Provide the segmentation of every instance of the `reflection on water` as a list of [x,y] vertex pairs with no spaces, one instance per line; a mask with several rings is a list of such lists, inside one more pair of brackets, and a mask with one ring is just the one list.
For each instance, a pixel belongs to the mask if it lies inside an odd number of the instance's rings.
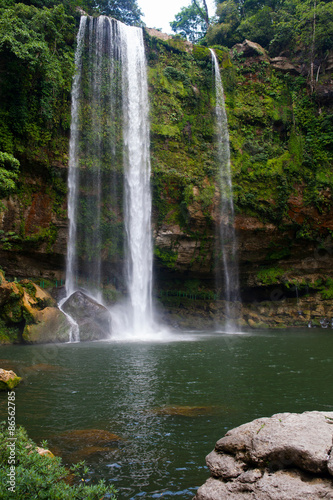
[[[47,438],[51,449],[68,461],[85,459],[91,468],[93,479],[103,478],[116,484],[121,499],[156,498],[170,498],[192,499],[196,489],[208,476],[204,456],[212,450],[216,441],[230,428],[258,417],[286,411],[331,410],[331,388],[333,380],[333,336],[331,331],[270,331],[237,335],[229,335],[206,333],[187,333],[182,337],[176,336],[177,341],[149,342],[104,342],[39,346],[3,346],[1,358],[25,380],[16,391],[17,422],[27,428],[31,437],[39,442]],[[0,417],[5,418],[6,406],[0,404]],[[1,394],[0,403],[6,399],[6,394]]]

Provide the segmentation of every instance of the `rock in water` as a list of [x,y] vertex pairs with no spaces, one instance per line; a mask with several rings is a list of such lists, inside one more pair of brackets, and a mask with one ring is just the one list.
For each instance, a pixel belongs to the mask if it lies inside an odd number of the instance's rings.
[[110,336],[111,330],[111,317],[108,309],[81,291],[77,291],[72,294],[62,306],[62,309],[76,321],[79,326],[80,334],[80,340],[82,341],[97,340],[104,339]]
[[44,343],[63,342],[67,342],[69,338],[69,334],[71,326],[66,317],[58,308],[52,307],[47,307],[40,311],[36,310],[33,315],[33,323],[26,324],[23,333],[22,338],[25,343]]
[[22,379],[16,375],[13,371],[9,371],[2,369],[0,369],[0,390],[11,390],[17,386]]
[[216,443],[215,449],[205,458],[212,475],[199,489],[193,500],[251,500],[300,500],[320,498],[333,499],[333,412],[312,411],[300,414],[286,413],[276,414],[269,418],[261,418],[228,431],[225,436]]

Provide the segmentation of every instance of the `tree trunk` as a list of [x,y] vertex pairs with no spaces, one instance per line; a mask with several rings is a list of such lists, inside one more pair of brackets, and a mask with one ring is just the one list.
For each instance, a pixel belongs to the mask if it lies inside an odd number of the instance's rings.
[[203,0],[204,12],[198,3],[197,0],[193,0],[193,2],[199,11],[205,22],[207,30],[208,30],[209,26],[209,18],[207,5],[206,0]]

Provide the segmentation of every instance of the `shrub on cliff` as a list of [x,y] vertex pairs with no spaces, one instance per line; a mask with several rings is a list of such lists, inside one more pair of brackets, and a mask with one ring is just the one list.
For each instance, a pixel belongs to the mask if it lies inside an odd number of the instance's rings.
[[16,184],[15,182],[18,178],[19,165],[19,161],[10,154],[2,152],[0,152],[0,196],[5,196],[13,192],[16,188]]

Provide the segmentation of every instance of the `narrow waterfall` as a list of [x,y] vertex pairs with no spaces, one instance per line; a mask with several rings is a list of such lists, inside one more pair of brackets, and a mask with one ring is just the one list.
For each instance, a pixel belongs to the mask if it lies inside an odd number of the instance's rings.
[[229,332],[235,331],[237,322],[237,304],[240,300],[238,267],[237,248],[237,243],[234,224],[234,217],[233,194],[231,170],[229,137],[227,116],[225,106],[225,102],[224,91],[217,57],[213,50],[210,49],[214,66],[216,101],[215,107],[216,119],[216,136],[218,152],[218,162],[219,166],[218,175],[218,182],[220,193],[220,220],[218,228],[218,249],[217,276],[217,287],[222,290],[221,296],[225,301],[226,330]]
[[101,290],[106,283],[113,283],[129,296],[123,314],[117,328],[134,332],[147,328],[151,321],[152,254],[149,134],[149,114],[146,66],[142,29],[126,26],[120,22],[105,16],[94,18],[82,15],[77,39],[76,68],[72,92],[72,114],[68,184],[69,190],[68,212],[69,218],[69,235],[67,251],[66,292],[67,298],[79,288],[83,288],[96,301],[103,302]]
[[75,281],[77,268],[76,239],[77,206],[78,196],[78,168],[79,156],[78,151],[79,143],[78,139],[79,131],[79,124],[78,109],[80,94],[81,75],[83,39],[85,33],[87,18],[81,17],[79,30],[77,38],[77,47],[75,57],[75,74],[72,89],[71,116],[71,127],[70,132],[69,155],[68,194],[68,209],[69,229],[67,249],[66,276],[66,297],[70,296],[75,291]]

